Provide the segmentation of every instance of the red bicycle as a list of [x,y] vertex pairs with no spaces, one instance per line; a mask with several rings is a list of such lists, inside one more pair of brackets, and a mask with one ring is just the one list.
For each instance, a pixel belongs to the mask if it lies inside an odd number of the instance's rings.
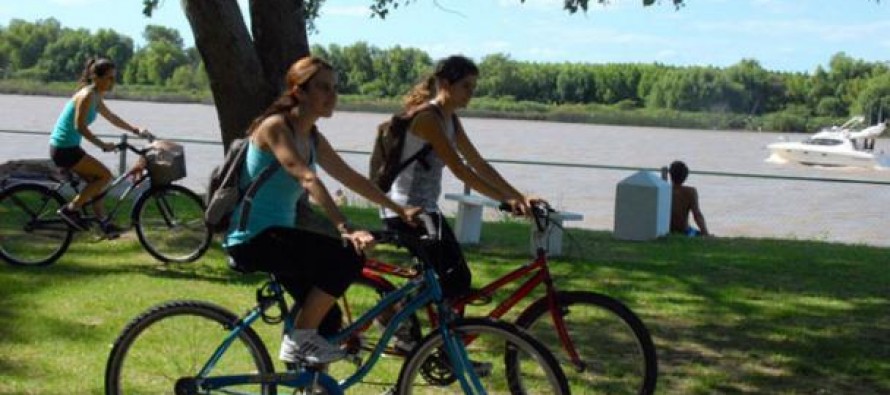
[[[574,394],[653,394],[657,379],[657,355],[650,333],[638,316],[628,307],[612,297],[592,291],[560,291],[554,283],[548,264],[547,254],[542,242],[557,225],[550,221],[550,215],[556,212],[543,201],[533,207],[536,232],[534,236],[537,246],[535,259],[506,274],[487,285],[453,302],[454,309],[461,312],[465,307],[491,304],[494,294],[510,283],[521,282],[520,286],[499,302],[487,313],[487,317],[499,319],[516,306],[539,286],[543,286],[545,294],[526,307],[514,323],[527,331],[553,351],[562,364]],[[355,313],[364,311],[397,287],[385,277],[398,277],[409,281],[417,274],[416,270],[368,258],[359,280],[352,285],[340,302],[346,321],[350,322]],[[362,342],[372,348],[381,336],[372,332],[382,330],[383,324],[367,327]],[[422,338],[420,318],[413,317],[408,331],[415,344]],[[434,385],[436,381],[436,369],[430,368],[428,381]],[[392,343],[389,348],[390,355],[403,355]],[[426,320],[431,327],[436,327],[432,314]]]

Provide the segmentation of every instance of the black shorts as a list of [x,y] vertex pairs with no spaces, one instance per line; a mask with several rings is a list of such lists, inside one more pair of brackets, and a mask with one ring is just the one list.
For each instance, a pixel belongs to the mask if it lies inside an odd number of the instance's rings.
[[69,169],[73,167],[88,154],[79,146],[67,147],[57,147],[50,145],[50,156],[56,166],[65,169]]

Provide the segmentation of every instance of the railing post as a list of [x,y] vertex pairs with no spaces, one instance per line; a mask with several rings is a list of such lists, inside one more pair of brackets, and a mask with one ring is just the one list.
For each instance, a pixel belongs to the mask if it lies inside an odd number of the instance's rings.
[[[127,149],[121,149],[119,153],[119,166],[118,175],[122,175],[126,172],[127,164],[126,155],[127,157]],[[121,134],[120,141],[121,145],[127,143],[128,138],[128,134]]]

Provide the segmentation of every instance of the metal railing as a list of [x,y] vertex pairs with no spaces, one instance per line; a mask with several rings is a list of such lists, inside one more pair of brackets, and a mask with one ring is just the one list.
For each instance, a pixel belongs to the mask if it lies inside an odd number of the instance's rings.
[[[694,170],[690,175],[701,192],[703,208],[712,232],[722,236],[765,237],[827,240],[885,246],[890,245],[890,234],[884,220],[886,216],[881,208],[890,203],[890,181],[831,177],[815,177]],[[585,221],[576,225],[593,229],[612,229],[610,199],[614,200],[614,189],[608,186],[618,182],[610,173],[649,171],[659,174],[662,168],[653,168],[586,163],[553,162],[499,159],[488,159],[493,164],[507,165],[504,170],[517,170],[513,166],[546,167],[554,168],[547,173],[559,179],[581,178],[587,186],[580,197],[572,181],[567,181],[565,186],[547,192],[549,197],[565,194],[569,197],[566,209],[583,212]],[[219,147],[219,151],[209,152],[207,148],[192,150],[189,176],[184,182],[199,191],[209,175],[209,169],[222,158],[221,142],[212,140],[176,138],[170,140],[186,145]],[[46,137],[49,133],[38,131],[0,130],[0,134],[22,134]],[[348,158],[354,156],[369,156],[368,151],[342,149],[336,151]],[[127,158],[123,151],[118,159],[118,172],[126,172]],[[803,186],[799,183],[825,183],[827,188]],[[445,187],[453,191],[461,187],[460,183],[449,182]],[[105,138],[118,138],[119,134],[100,134]],[[580,176],[572,169],[578,169],[591,173]],[[814,198],[809,190],[819,190],[821,194]],[[443,209],[448,212],[454,208],[443,202]],[[843,188],[832,188],[830,184],[845,184]],[[362,163],[351,161],[361,172]],[[761,184],[768,183],[788,181],[774,186]],[[754,183],[738,182],[744,179],[752,179]],[[793,208],[795,213],[791,214],[783,210]],[[332,191],[336,188],[333,183],[329,187]],[[600,185],[594,189],[589,185]]]

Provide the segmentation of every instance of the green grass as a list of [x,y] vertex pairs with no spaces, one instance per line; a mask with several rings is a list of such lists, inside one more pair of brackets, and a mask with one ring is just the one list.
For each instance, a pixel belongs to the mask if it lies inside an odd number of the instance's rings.
[[[648,242],[613,241],[609,232],[570,230],[564,246],[567,256],[551,262],[561,289],[596,290],[625,302],[643,319],[655,338],[660,364],[659,393],[670,394],[890,394],[890,270],[890,249],[803,241],[728,238],[694,239],[674,237]],[[241,313],[253,304],[255,287],[263,281],[263,275],[242,275],[229,270],[218,247],[194,264],[165,266],[153,261],[132,236],[115,242],[97,242],[80,237],[56,265],[43,268],[0,267],[0,394],[101,394],[104,366],[112,342],[130,319],[154,304],[173,299],[202,299]],[[515,220],[484,224],[482,245],[466,248],[475,276],[474,285],[481,285],[527,259],[528,226]],[[376,224],[376,210],[350,208],[347,215],[356,223]],[[276,328],[261,325],[271,353],[278,353]]]

